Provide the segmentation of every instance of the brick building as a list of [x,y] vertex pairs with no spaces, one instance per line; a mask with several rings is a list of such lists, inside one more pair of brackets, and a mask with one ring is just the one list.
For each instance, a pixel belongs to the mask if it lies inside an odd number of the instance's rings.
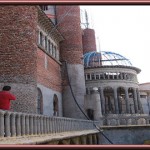
[[[44,5],[40,6],[30,5],[1,5],[0,8],[0,38],[2,42],[0,44],[0,61],[1,59],[0,68],[0,89],[5,85],[10,85],[12,88],[12,93],[16,94],[17,100],[12,102],[11,109],[18,112],[35,113],[51,116],[61,116],[75,118],[85,118],[77,106],[75,100],[91,119],[95,119],[98,120],[100,116],[104,114],[105,111],[109,112],[108,107],[104,107],[110,103],[102,96],[105,91],[101,91],[100,88],[107,85],[112,88],[116,86],[123,90],[124,96],[127,88],[127,90],[133,89],[131,93],[135,96],[139,96],[139,93],[135,94],[134,89],[138,90],[138,83],[136,75],[140,72],[140,69],[133,67],[115,67],[111,65],[106,67],[102,66],[102,55],[96,54],[96,50],[95,33],[93,29],[85,28],[87,29],[81,29],[80,14],[80,10],[79,6],[73,5],[62,6]],[[139,101],[133,101],[134,109],[134,113],[142,112]],[[118,107],[118,102],[114,102],[115,98],[112,98],[115,107],[113,113],[121,113],[121,111]],[[129,109],[129,104],[126,104],[126,107],[120,107],[128,112],[126,113],[131,113]],[[84,64],[83,61],[84,56],[88,56],[89,59],[94,54],[95,58],[91,60],[84,59]],[[101,73],[107,75],[107,80],[101,77]],[[96,65],[92,65],[86,66],[87,62],[95,63]],[[110,93],[110,89],[106,88],[106,93]],[[98,63],[93,61],[98,56]],[[129,79],[130,74],[134,78],[130,80]],[[113,90],[111,90],[111,94],[113,94]],[[106,102],[105,104],[100,101]],[[117,74],[119,69],[119,75]]]

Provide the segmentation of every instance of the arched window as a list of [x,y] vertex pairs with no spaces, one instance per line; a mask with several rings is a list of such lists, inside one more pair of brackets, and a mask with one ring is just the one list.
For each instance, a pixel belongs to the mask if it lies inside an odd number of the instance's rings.
[[54,116],[58,116],[58,98],[56,94],[54,94],[53,101],[53,109],[54,113],[53,114]]
[[39,114],[43,114],[43,99],[41,90],[38,88],[37,89],[37,93],[38,91],[37,98],[37,113]]

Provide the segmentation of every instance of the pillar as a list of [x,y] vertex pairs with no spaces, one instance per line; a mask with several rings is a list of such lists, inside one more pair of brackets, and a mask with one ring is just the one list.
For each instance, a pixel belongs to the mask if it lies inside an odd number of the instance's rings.
[[119,114],[119,108],[118,103],[117,90],[118,89],[114,88],[114,96],[115,108],[115,113],[118,114]]
[[21,135],[21,123],[20,116],[21,118],[21,113],[17,113],[16,116],[16,135],[19,136]]
[[10,137],[11,136],[10,129],[10,115],[11,113],[7,111],[5,114],[5,135],[6,137]]
[[86,136],[81,136],[80,141],[81,139],[81,144],[84,145],[88,144],[87,143],[87,141]]
[[92,145],[93,144],[92,141],[93,143],[92,139],[92,135],[87,135],[87,144]]
[[16,121],[15,116],[16,118],[16,113],[11,113],[10,117],[11,129],[10,128],[11,132],[11,136],[14,137],[16,136]]
[[25,129],[25,114],[21,114],[21,124],[22,130],[21,131],[21,135],[24,136],[26,132]]
[[102,115],[105,115],[106,111],[105,113],[105,100],[103,90],[105,89],[101,88],[100,89],[100,96],[102,109]]
[[1,111],[0,109],[0,137],[4,137],[4,128],[5,130],[4,125],[4,117],[5,111]]
[[134,94],[133,98],[134,102],[135,113],[139,112],[138,111],[137,98],[137,96],[136,89],[133,89]]
[[126,113],[129,113],[130,112],[129,105],[129,97],[128,90],[129,89],[125,88],[125,95],[126,107]]
[[96,87],[94,87],[91,95],[91,101],[92,99],[94,106],[95,104],[94,109],[94,120],[100,120],[100,117],[102,117],[101,103],[100,100],[101,102],[100,97],[100,95],[98,91],[98,88]]

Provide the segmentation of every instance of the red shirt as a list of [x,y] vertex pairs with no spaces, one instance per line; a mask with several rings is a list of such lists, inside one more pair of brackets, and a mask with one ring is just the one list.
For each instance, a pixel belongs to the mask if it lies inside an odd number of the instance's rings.
[[0,109],[9,110],[10,108],[10,100],[16,100],[16,97],[13,95],[8,91],[0,91]]

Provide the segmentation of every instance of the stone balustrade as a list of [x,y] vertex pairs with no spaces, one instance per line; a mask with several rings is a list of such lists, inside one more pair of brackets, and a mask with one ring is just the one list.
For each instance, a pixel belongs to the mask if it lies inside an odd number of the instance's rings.
[[[93,126],[93,121],[86,120],[76,119],[61,117],[51,117],[42,115],[34,114],[30,114],[17,112],[13,112],[0,110],[0,137],[9,137],[24,136],[33,135],[54,134],[62,132],[81,131],[86,130],[90,130],[95,129],[94,124]],[[98,122],[94,122],[97,124],[98,126]]]
[[103,123],[102,122],[103,126],[117,126],[124,125],[128,126],[133,125],[150,125],[150,116],[146,114],[109,114],[111,115],[104,116],[100,118]]

